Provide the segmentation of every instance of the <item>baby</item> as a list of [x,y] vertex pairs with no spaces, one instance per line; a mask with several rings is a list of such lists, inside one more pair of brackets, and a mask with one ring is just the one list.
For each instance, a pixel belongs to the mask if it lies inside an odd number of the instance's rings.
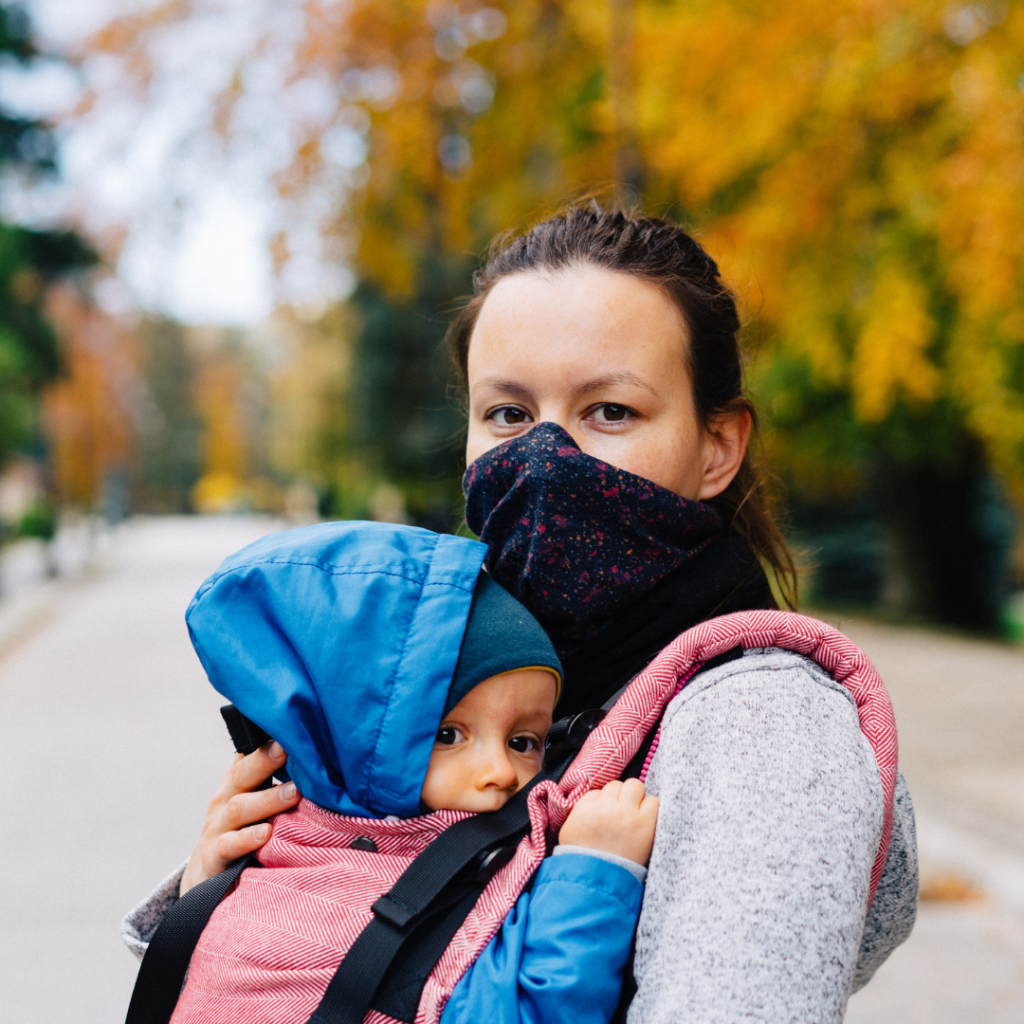
[[[196,948],[173,1019],[177,1023],[217,1020],[293,1024],[309,1020],[349,945],[370,919],[369,904],[392,885],[402,865],[463,814],[498,810],[539,772],[562,676],[559,661],[548,638],[530,613],[482,571],[483,544],[411,528],[367,523],[334,523],[272,535],[230,557],[201,588],[186,615],[194,645],[214,686],[288,751],[288,771],[304,797],[297,807],[274,818],[272,838],[211,918]],[[567,816],[556,845],[485,950],[458,983],[441,1016],[443,1024],[520,1021],[607,1024],[618,1002],[654,836],[658,803],[635,779],[586,794]]]

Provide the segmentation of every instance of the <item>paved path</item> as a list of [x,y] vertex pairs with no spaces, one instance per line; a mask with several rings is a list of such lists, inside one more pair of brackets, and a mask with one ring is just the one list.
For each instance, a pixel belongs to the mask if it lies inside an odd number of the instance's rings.
[[[231,750],[211,691],[188,642],[182,614],[193,591],[223,556],[275,526],[259,519],[167,519],[130,522],[97,556],[97,566],[74,581],[11,593],[0,603],[0,765],[6,789],[0,855],[0,1024],[114,1024],[123,1019],[136,965],[117,939],[117,924],[124,911],[186,855]],[[1024,1022],[1024,651],[918,631],[848,621],[840,624],[870,653],[890,685],[901,731],[901,760],[920,812],[922,853],[929,878],[951,877],[983,895],[975,902],[924,903],[915,933],[850,1005],[846,1024],[1007,1024]]]
[[50,590],[49,622],[31,624],[37,631],[0,661],[0,776],[4,781],[0,915],[0,1023],[8,1024],[112,1024],[123,1020],[137,964],[117,939],[121,915],[187,854],[217,780],[230,760],[231,747],[217,711],[220,702],[207,683],[188,640],[182,615],[194,590],[224,556],[272,528],[267,520],[165,519],[130,523],[101,558],[108,563],[90,578]]
[[845,1024],[1021,1024],[1024,1020],[1024,650],[948,635],[854,621],[833,620],[868,653],[885,679],[894,703],[900,737],[900,761],[916,805],[924,890],[961,887],[976,899],[922,902],[915,930],[906,944],[895,952],[865,989],[851,999]]

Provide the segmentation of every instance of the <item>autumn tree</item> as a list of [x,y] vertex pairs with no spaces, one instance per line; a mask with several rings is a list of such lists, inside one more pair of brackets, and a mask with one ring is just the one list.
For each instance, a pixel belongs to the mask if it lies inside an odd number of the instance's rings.
[[141,385],[136,410],[138,445],[138,489],[136,507],[149,512],[176,513],[192,511],[191,494],[203,471],[201,447],[202,422],[196,401],[195,387],[196,369],[183,326],[167,318],[153,317],[141,322],[134,330],[139,364],[135,377]]
[[114,520],[130,511],[131,490],[137,490],[136,468],[139,413],[151,410],[139,407],[139,353],[137,339],[126,324],[98,309],[78,288],[68,284],[50,289],[46,307],[48,322],[54,325],[60,343],[61,369],[59,376],[46,387],[40,403],[54,498],[60,506],[89,510],[101,510]]
[[[873,487],[887,534],[888,600],[893,607],[987,629],[997,613],[999,583],[982,513],[993,470],[1015,503],[1024,504],[1024,321],[1021,232],[1024,170],[1024,9],[995,0],[953,5],[935,0],[791,0],[765,7],[738,2],[667,4],[653,0],[532,0],[488,5],[407,0],[288,4],[287,30],[268,15],[210,106],[209,128],[224,140],[242,138],[254,96],[268,102],[268,80],[291,117],[288,148],[274,179],[293,215],[273,246],[284,273],[310,223],[360,278],[355,303],[364,325],[352,373],[353,401],[363,403],[364,448],[384,472],[404,478],[456,466],[424,455],[449,428],[434,351],[443,324],[435,317],[467,284],[469,269],[493,232],[531,222],[582,189],[626,181],[649,210],[681,220],[702,238],[742,297],[757,358],[750,378],[769,415],[769,455],[797,495],[853,497]],[[158,42],[210,9],[210,0],[174,0],[108,26],[90,45],[118,59],[141,94],[160,78]]]
[[[73,232],[40,231],[0,222],[0,467],[15,450],[40,446],[39,398],[42,388],[58,376],[62,365],[56,332],[47,310],[49,293],[56,283],[95,263],[95,253]],[[55,172],[55,145],[47,125],[0,110],[0,171],[18,175],[30,182]],[[27,67],[37,55],[28,20],[20,6],[0,4],[0,57]]]

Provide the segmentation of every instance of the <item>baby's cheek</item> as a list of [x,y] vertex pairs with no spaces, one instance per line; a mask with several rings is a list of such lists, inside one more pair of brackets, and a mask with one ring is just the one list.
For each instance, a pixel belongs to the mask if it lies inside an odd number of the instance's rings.
[[441,749],[433,754],[428,765],[427,773],[421,793],[421,798],[432,810],[447,809],[459,809],[464,802],[467,791],[471,789],[471,779],[467,778],[467,770],[459,751]]

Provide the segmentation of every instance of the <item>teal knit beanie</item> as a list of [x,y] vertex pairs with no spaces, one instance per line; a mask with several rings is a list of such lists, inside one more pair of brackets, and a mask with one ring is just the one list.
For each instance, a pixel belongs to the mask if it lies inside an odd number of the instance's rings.
[[481,572],[476,586],[457,662],[444,708],[444,716],[474,687],[490,677],[515,670],[535,667],[551,671],[556,680],[556,700],[561,689],[562,671],[560,662],[549,638],[533,615],[517,600],[486,574]]

